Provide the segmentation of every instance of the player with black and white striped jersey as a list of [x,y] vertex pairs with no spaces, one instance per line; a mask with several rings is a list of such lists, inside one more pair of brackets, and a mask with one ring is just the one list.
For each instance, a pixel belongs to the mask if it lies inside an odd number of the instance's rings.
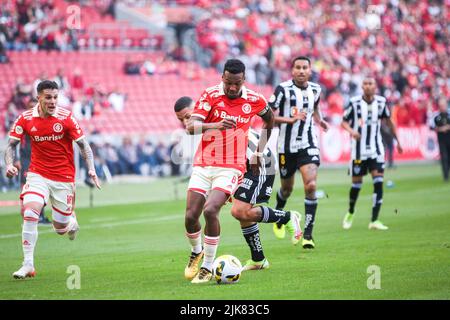
[[[291,73],[293,78],[278,85],[269,102],[273,110],[278,112],[275,118],[275,123],[279,125],[280,129],[278,140],[278,147],[279,165],[281,177],[281,187],[277,194],[277,204],[276,209],[281,210],[285,207],[287,201],[293,190],[295,172],[299,170],[303,179],[305,194],[305,218],[304,235],[302,241],[303,248],[310,249],[315,247],[312,234],[317,208],[316,188],[317,172],[320,162],[320,153],[315,128],[316,121],[324,131],[328,130],[328,123],[322,119],[319,107],[321,88],[319,84],[309,81],[312,72],[310,58],[303,56],[299,56],[293,60]],[[283,226],[279,224],[274,224],[274,233],[278,238],[282,238],[286,235]]]
[[398,152],[402,154],[402,148],[397,137],[395,126],[390,118],[390,111],[386,102],[386,98],[375,94],[376,90],[376,82],[374,78],[368,77],[363,80],[363,95],[356,96],[351,98],[349,104],[344,113],[342,127],[349,132],[352,138],[351,147],[351,165],[352,185],[349,196],[349,209],[344,218],[343,225],[343,229],[350,229],[353,221],[354,208],[363,182],[363,176],[370,172],[373,178],[374,187],[372,213],[372,218],[369,224],[369,229],[388,230],[388,227],[381,222],[378,218],[383,198],[383,181],[385,162],[385,156],[380,129],[382,120],[386,121],[387,126],[390,128],[397,143]]

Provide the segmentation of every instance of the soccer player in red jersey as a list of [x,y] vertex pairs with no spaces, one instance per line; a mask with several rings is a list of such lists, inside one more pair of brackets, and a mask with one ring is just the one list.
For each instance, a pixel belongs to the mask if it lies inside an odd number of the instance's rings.
[[79,228],[74,210],[75,192],[75,172],[73,148],[72,141],[76,142],[87,165],[89,176],[100,190],[100,184],[95,171],[93,153],[78,123],[69,111],[56,105],[58,96],[58,86],[54,81],[44,80],[37,85],[38,98],[38,104],[33,108],[22,113],[14,123],[9,133],[9,141],[5,152],[6,174],[8,178],[18,175],[18,170],[14,165],[14,150],[25,134],[29,135],[31,142],[31,160],[25,184],[20,195],[21,203],[21,212],[23,217],[22,242],[24,257],[23,265],[19,270],[13,273],[13,278],[20,279],[35,276],[34,259],[34,250],[38,236],[38,228],[39,214],[47,203],[51,203],[53,226],[56,232],[61,235],[68,234],[69,240],[74,240]]
[[[206,89],[197,103],[191,116],[187,122],[187,131],[191,134],[203,134],[202,138],[194,158],[194,165],[188,188],[185,222],[186,234],[192,247],[201,249],[194,259],[197,263],[191,263],[192,255],[190,258],[187,278],[193,277],[192,283],[206,283],[212,278],[212,266],[216,253],[220,236],[219,212],[221,208],[235,191],[246,169],[246,153],[248,142],[248,131],[253,117],[257,115],[263,119],[265,128],[269,133],[258,141],[258,146],[250,161],[251,169],[257,173],[264,148],[270,135],[270,130],[273,126],[273,114],[271,110],[263,96],[243,86],[245,79],[245,65],[237,59],[231,59],[226,62],[220,84]],[[202,211],[205,218],[205,234],[203,250],[201,248],[201,227],[199,220]],[[197,264],[203,256],[203,262],[199,271]]]

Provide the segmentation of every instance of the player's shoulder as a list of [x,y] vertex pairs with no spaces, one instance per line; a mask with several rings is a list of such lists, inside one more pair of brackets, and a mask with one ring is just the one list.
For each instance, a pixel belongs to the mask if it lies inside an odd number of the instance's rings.
[[295,83],[291,80],[293,79],[289,80],[283,82],[279,84],[279,87],[284,88],[292,87],[294,84]]
[[267,102],[264,96],[260,93],[246,87],[247,100],[251,102],[257,103],[261,101],[263,101],[264,103],[268,103]]
[[34,108],[32,109],[30,109],[25,111],[20,114],[18,118],[21,119],[25,120],[26,121],[31,121],[33,118],[33,112]]
[[72,114],[70,110],[60,107],[58,107],[55,113],[55,117],[59,119],[60,120],[66,120],[70,118]]
[[358,96],[354,96],[350,98],[350,101],[352,104],[360,102],[362,99],[362,95],[356,95]]
[[320,84],[310,81],[308,81],[308,85],[311,86],[312,89],[317,89],[321,90],[321,88]]
[[209,96],[215,98],[219,96],[221,91],[221,86],[222,85],[218,84],[217,85],[206,88],[204,92],[204,95],[208,95]]
[[387,99],[383,96],[379,95],[375,95],[374,97],[376,101],[383,103],[386,103]]

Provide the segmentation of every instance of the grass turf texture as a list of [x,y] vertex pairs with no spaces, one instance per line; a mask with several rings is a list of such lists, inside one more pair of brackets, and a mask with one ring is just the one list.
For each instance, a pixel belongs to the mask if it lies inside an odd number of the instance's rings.
[[[142,185],[105,186],[103,190],[95,193],[95,204],[104,204],[130,202],[129,204],[107,205],[88,209],[88,188],[79,188],[77,195],[77,214],[81,228],[78,238],[72,242],[55,234],[50,226],[39,226],[39,238],[35,254],[36,278],[23,280],[13,280],[11,274],[19,268],[22,260],[20,216],[14,208],[1,208],[0,217],[0,299],[421,299],[450,299],[450,210],[448,203],[450,196],[450,185],[442,183],[439,166],[422,166],[405,166],[386,172],[384,198],[380,219],[391,228],[387,231],[369,231],[367,227],[371,216],[371,196],[373,188],[370,177],[366,177],[357,205],[352,230],[343,230],[341,226],[347,207],[350,180],[345,169],[320,169],[318,185],[328,196],[320,200],[314,233],[317,248],[311,252],[291,245],[289,239],[277,240],[273,234],[271,224],[260,224],[260,230],[265,253],[271,264],[269,270],[244,272],[239,283],[232,285],[217,285],[213,282],[205,285],[193,285],[184,279],[183,272],[188,259],[189,249],[184,233],[184,199],[174,200],[173,178]],[[230,204],[221,211],[221,238],[217,256],[232,253],[244,263],[250,255],[238,223],[230,214]],[[304,212],[301,178],[297,175],[296,188],[286,208]],[[370,265],[379,266],[381,273],[381,290],[369,290],[366,285],[370,274],[366,271]],[[66,284],[70,275],[66,269],[72,265],[79,266],[81,273],[81,289],[69,290]],[[179,197],[185,196],[186,182],[177,186]],[[17,194],[0,195],[0,200],[15,199]],[[386,180],[394,180],[394,188],[386,188]],[[271,205],[276,201],[273,195]],[[280,184],[277,176],[276,187]]]

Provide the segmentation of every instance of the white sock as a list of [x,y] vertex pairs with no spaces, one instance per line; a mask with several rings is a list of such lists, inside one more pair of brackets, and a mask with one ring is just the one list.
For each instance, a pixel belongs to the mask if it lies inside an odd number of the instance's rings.
[[202,267],[212,271],[212,268],[219,242],[220,236],[214,237],[206,236],[205,234],[204,245],[204,251],[205,251],[203,260]]
[[38,237],[38,221],[30,221],[24,220],[22,234],[22,243],[24,258],[24,265],[34,266],[34,250]]
[[191,251],[196,254],[200,253],[202,251],[201,240],[201,230],[199,231],[191,234],[186,232],[186,235],[191,246]]

